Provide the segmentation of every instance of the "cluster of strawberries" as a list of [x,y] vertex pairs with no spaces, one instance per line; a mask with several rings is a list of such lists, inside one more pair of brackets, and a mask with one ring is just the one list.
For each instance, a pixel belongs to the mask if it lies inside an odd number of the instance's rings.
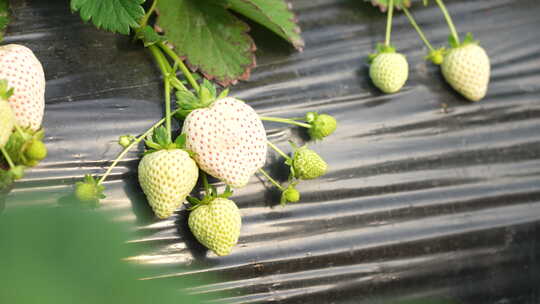
[[[404,55],[396,52],[395,48],[390,45],[391,22],[394,6],[401,8],[430,51],[426,58],[435,64],[440,65],[443,76],[450,86],[466,98],[472,101],[478,101],[486,96],[490,75],[490,65],[489,58],[484,49],[473,38],[472,34],[468,33],[464,40],[460,42],[459,37],[448,12],[442,0],[435,0],[441,9],[450,29],[449,48],[434,49],[412,16],[407,7],[411,1],[388,0],[388,17],[386,43],[378,45],[376,54],[370,54],[370,76],[375,86],[385,93],[394,93],[400,90],[407,80],[409,69],[407,61]],[[386,5],[380,7],[386,9]]]
[[0,190],[4,189],[14,181],[23,177],[25,168],[35,166],[47,156],[47,149],[42,141],[44,134],[41,125],[44,113],[44,102],[45,80],[43,69],[41,63],[30,49],[21,45],[11,44],[0,47],[0,148],[1,152],[0,161]]
[[[217,97],[213,85],[205,81],[197,97],[185,92],[179,97],[177,114],[182,112],[183,127],[180,135],[173,142],[170,132],[163,126],[159,127],[160,121],[139,137],[122,136],[118,142],[125,147],[123,153],[145,138],[146,149],[138,167],[138,175],[139,183],[149,203],[157,217],[161,219],[168,218],[187,201],[191,204],[188,224],[193,234],[199,242],[219,255],[228,255],[238,241],[241,227],[241,215],[237,206],[229,197],[233,194],[231,188],[240,188],[245,186],[256,172],[260,172],[282,191],[282,204],[299,201],[300,195],[295,187],[300,180],[317,178],[326,173],[327,164],[317,153],[306,147],[295,148],[291,158],[267,140],[262,119],[288,121],[284,119],[260,117],[251,106],[240,100],[226,96],[226,92]],[[306,127],[311,138],[319,140],[333,133],[337,124],[335,119],[330,115],[311,112],[301,122],[290,120],[294,124]],[[267,152],[269,145],[282,155],[291,172],[287,187],[280,185],[263,170],[267,157]],[[96,203],[103,195],[104,188],[101,184],[105,176],[97,180],[89,175],[83,181],[78,183],[74,193],[80,201]],[[209,184],[207,174],[226,184],[225,190],[220,194],[215,186]],[[199,179],[202,180],[204,190],[201,198],[196,197],[194,189]]]

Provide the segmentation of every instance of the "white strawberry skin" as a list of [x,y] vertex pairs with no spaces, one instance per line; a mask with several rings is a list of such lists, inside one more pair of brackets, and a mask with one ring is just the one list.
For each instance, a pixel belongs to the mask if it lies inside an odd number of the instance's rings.
[[12,110],[10,106],[7,101],[0,99],[0,148],[4,146],[8,141],[14,127],[14,115]]
[[400,90],[408,79],[408,63],[404,55],[397,53],[381,53],[375,57],[370,66],[370,76],[375,86],[385,93],[391,94]]
[[446,55],[441,66],[442,73],[446,81],[458,92],[471,101],[478,101],[485,97],[488,87],[490,75],[490,63],[489,58],[484,49],[476,44],[473,43],[450,49]]
[[266,160],[267,147],[266,140],[266,132],[261,120],[253,108],[241,101],[231,97],[216,100],[210,107],[192,111],[185,119],[182,132],[186,134],[186,148],[194,152],[194,157],[200,168],[209,174],[236,188],[245,186],[251,177],[259,168],[263,167]]
[[162,150],[145,155],[139,163],[138,172],[139,183],[157,217],[162,219],[170,217],[173,213],[185,200],[194,187],[197,181],[199,172],[195,162],[186,151],[179,149],[172,149],[170,150]]
[[0,47],[0,79],[4,79],[8,81],[9,87],[14,88],[14,94],[8,99],[15,114],[15,119],[17,124],[22,127],[28,127],[36,132],[41,127],[44,111],[45,78],[42,65],[31,50],[25,46],[14,44],[10,44]]

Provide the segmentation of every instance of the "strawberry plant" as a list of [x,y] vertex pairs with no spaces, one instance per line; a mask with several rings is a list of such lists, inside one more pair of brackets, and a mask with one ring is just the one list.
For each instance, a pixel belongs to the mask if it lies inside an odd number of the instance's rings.
[[[224,87],[248,78],[251,68],[255,65],[253,40],[247,35],[248,26],[231,12],[244,16],[262,25],[288,41],[299,50],[304,45],[293,15],[285,0],[266,1],[256,0],[199,1],[191,0],[155,0],[145,4],[143,0],[71,0],[71,8],[99,28],[113,32],[131,35],[144,46],[155,61],[163,79],[165,117],[138,136],[122,135],[117,142],[124,148],[101,176],[88,176],[76,183],[74,196],[91,207],[97,207],[104,196],[104,182],[121,159],[140,142],[145,141],[146,148],[138,167],[138,181],[157,218],[168,218],[187,201],[190,206],[189,227],[198,241],[218,255],[227,255],[238,241],[241,224],[240,210],[231,199],[233,188],[243,188],[257,172],[264,176],[282,192],[282,204],[299,201],[301,195],[295,187],[302,180],[317,178],[326,172],[328,166],[321,157],[307,147],[295,148],[293,158],[288,156],[267,139],[263,121],[284,123],[305,128],[312,140],[321,140],[335,132],[337,121],[330,115],[311,112],[300,118],[260,117],[250,105],[236,98],[228,96],[229,89],[220,89],[216,84]],[[268,147],[283,155],[291,173],[286,185],[282,185],[264,170]],[[182,121],[180,135],[173,141],[172,119]],[[227,185],[222,193],[209,182],[208,174]],[[204,188],[201,196],[194,189],[199,179]]]

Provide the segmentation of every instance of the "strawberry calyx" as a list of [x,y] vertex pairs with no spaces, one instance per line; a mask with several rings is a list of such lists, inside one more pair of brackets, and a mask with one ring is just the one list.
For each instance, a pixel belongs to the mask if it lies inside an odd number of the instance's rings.
[[215,85],[208,80],[204,79],[199,89],[198,93],[198,97],[190,91],[186,90],[179,90],[176,92],[177,104],[178,110],[175,116],[182,121],[192,111],[196,109],[204,108],[208,107],[212,104],[217,100],[227,97],[229,91],[230,90],[226,89],[217,94],[217,89]]
[[468,32],[465,37],[461,43],[457,40],[456,39],[453,35],[449,35],[448,41],[451,48],[456,48],[463,47],[469,45],[475,45],[479,44],[479,41],[474,39],[473,34],[469,32]]
[[5,100],[7,101],[13,94],[14,90],[13,88],[9,88],[8,83],[8,81],[4,79],[0,80],[0,99]]
[[193,158],[194,154],[193,152],[185,148],[187,139],[186,134],[181,134],[172,142],[169,136],[165,127],[162,126],[157,128],[153,131],[152,135],[146,138],[145,143],[148,149],[142,154],[145,155],[156,152],[162,150],[167,150],[180,149],[185,151]]
[[99,183],[99,181],[91,175],[85,175],[83,181],[76,183],[75,188],[75,196],[79,201],[83,203],[88,204],[93,207],[99,206],[99,200],[107,197],[103,193],[105,187]]
[[[371,2],[373,6],[378,7],[380,7],[379,8],[381,12],[385,12],[388,8],[389,2],[388,0],[365,0]],[[408,0],[394,0],[394,6],[398,9],[400,9],[404,7],[410,7],[412,1]]]
[[213,201],[218,198],[222,198],[227,199],[234,194],[230,186],[227,185],[223,193],[219,194],[217,188],[212,185],[207,185],[205,182],[205,187],[209,187],[206,189],[206,193],[202,199],[193,196],[189,196],[186,198],[191,205],[187,210],[192,211],[202,205],[208,205]]
[[440,48],[431,50],[425,58],[427,60],[428,60],[437,65],[441,65],[444,60],[444,57],[447,51],[446,48],[442,47]]
[[376,49],[374,53],[370,53],[368,56],[368,62],[370,63],[379,55],[385,53],[396,53],[396,48],[391,45],[386,45],[382,43],[378,43],[376,47]]

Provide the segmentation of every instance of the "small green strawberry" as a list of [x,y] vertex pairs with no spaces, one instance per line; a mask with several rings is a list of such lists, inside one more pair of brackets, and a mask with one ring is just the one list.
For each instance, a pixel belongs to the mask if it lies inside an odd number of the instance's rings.
[[138,177],[140,185],[147,198],[149,203],[157,217],[163,219],[170,217],[174,212],[185,200],[194,187],[198,179],[199,173],[199,169],[189,153],[182,149],[185,142],[185,136],[181,135],[174,144],[168,141],[165,128],[158,128],[154,133],[153,140],[147,140],[145,144],[154,149],[147,152],[139,163],[138,170]]
[[319,114],[316,112],[307,112],[305,119],[312,127],[308,129],[308,133],[313,140],[320,140],[332,134],[336,130],[337,126],[337,122],[335,118],[327,114]]
[[490,76],[490,60],[484,49],[474,39],[470,32],[462,43],[458,43],[451,35],[450,40],[451,48],[447,51],[443,62],[441,66],[442,73],[445,79],[455,90],[468,99],[472,101],[478,101],[485,97],[488,87]]
[[18,180],[23,178],[25,174],[25,167],[20,165],[16,166],[15,166],[10,169],[9,172],[12,175],[13,179],[14,180]]
[[99,184],[97,179],[90,175],[86,175],[83,181],[76,183],[75,192],[75,197],[81,202],[89,204],[92,206],[96,206],[99,204],[99,200],[106,197],[103,193],[105,187]]
[[207,203],[198,204],[195,209],[189,214],[188,224],[193,234],[200,243],[214,252],[219,256],[224,256],[230,254],[232,248],[237,244],[240,233],[241,225],[241,217],[239,209],[233,201],[222,197],[217,197]]
[[319,177],[325,174],[328,167],[326,162],[314,151],[310,149],[306,145],[295,150],[294,154],[292,158],[291,170],[292,174],[295,178],[302,179],[314,179]]
[[119,145],[123,147],[124,148],[128,147],[135,139],[132,135],[122,135],[124,136],[120,136],[118,141]]
[[291,183],[282,193],[280,203],[283,206],[290,202],[294,203],[299,201],[301,196],[299,191],[295,188],[296,183]]
[[12,158],[13,162],[16,164],[32,167],[36,165],[47,156],[47,149],[43,142],[44,134],[43,129],[36,131],[26,128],[19,128],[17,131],[13,132],[6,144],[5,148]]
[[47,149],[45,145],[41,140],[33,139],[29,142],[29,143],[25,151],[24,152],[27,159],[38,162],[46,158],[47,154]]
[[397,53],[393,47],[383,45],[379,44],[377,48],[378,52],[370,56],[371,65],[370,66],[369,74],[375,86],[385,93],[394,93],[400,90],[408,79],[408,72],[409,70],[408,63],[404,55]]
[[7,88],[7,83],[5,80],[1,80],[0,83],[0,147],[4,147],[12,133],[14,127],[15,121],[15,117],[11,107],[7,101],[13,90]]

